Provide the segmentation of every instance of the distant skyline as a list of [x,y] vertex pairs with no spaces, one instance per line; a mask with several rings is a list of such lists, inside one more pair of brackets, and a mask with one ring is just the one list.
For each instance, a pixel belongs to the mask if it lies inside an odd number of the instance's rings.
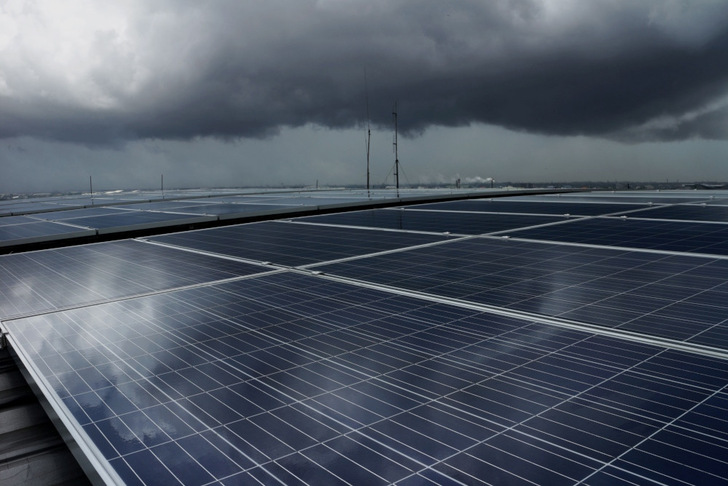
[[728,180],[728,10],[723,0],[644,0],[639,2],[559,0],[443,1],[435,0],[299,0],[186,2],[177,0],[100,2],[92,1],[9,0],[0,4],[0,193],[87,189],[90,174],[99,189],[156,187],[162,173],[168,187],[365,184],[366,98],[372,125],[372,184],[392,183],[392,107],[398,103],[403,185],[491,178],[502,181],[701,181]]

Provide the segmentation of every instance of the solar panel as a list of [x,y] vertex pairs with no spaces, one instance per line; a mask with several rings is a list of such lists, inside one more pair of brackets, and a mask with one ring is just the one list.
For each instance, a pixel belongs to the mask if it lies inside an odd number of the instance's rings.
[[90,217],[110,215],[118,215],[120,210],[108,207],[87,207],[87,208],[59,210],[32,214],[32,218],[36,220],[65,221],[83,217]]
[[[85,456],[92,479],[131,484],[567,484],[720,483],[725,478],[728,431],[728,318],[728,260],[719,253],[721,224],[670,222],[644,219],[540,217],[557,224],[511,232],[511,238],[440,235],[443,225],[461,228],[462,233],[518,228],[536,221],[523,214],[483,214],[409,209],[383,210],[192,231],[134,241],[123,241],[0,257],[0,317],[8,341]],[[637,204],[599,204],[612,198],[603,195],[550,203],[497,201],[526,208],[567,204],[576,215],[602,208],[638,208]],[[630,202],[685,200],[693,194],[623,196]],[[392,226],[391,217],[402,213],[407,224]]]
[[328,274],[454,299],[555,317],[607,327],[615,327],[683,340],[714,344],[728,349],[728,341],[721,340],[726,328],[726,309],[720,303],[728,288],[725,283],[728,267],[726,260],[637,252],[492,239],[477,238],[455,241],[442,245],[418,248],[402,253],[393,253],[314,267]]
[[610,218],[596,219],[574,220],[566,224],[527,229],[510,233],[514,237],[590,244],[654,249],[670,251],[706,253],[720,255],[728,255],[728,225],[717,224],[661,221]]
[[15,224],[0,225],[0,247],[5,247],[51,240],[60,240],[66,238],[86,236],[94,233],[86,229],[74,226],[51,222],[41,221],[36,222]]
[[646,206],[646,202],[630,204],[601,203],[551,202],[528,201],[530,200],[514,201],[509,198],[483,199],[446,202],[419,205],[416,207],[428,210],[491,212],[545,214],[561,215],[566,214],[588,216],[604,215],[637,210]]
[[188,205],[177,209],[177,211],[198,214],[208,214],[221,215],[226,214],[249,213],[286,209],[288,206],[272,204],[246,204],[242,203],[234,204],[224,204],[197,204],[193,206]]
[[652,203],[655,204],[676,204],[696,202],[703,202],[711,199],[714,195],[692,191],[632,191],[628,192],[585,192],[565,194],[531,195],[519,195],[508,199],[515,201],[537,201],[552,202],[556,200],[560,201],[598,203],[615,203],[638,204]]
[[28,202],[24,199],[23,202],[14,201],[10,202],[0,201],[0,215],[4,216],[9,215],[20,215],[20,214],[36,212],[52,210],[58,208],[58,206],[54,204],[40,201],[34,202]]
[[235,277],[265,271],[263,267],[128,240],[124,241],[0,256],[0,318],[31,314],[138,294]]
[[199,216],[192,216],[188,214],[163,212],[153,212],[129,210],[127,211],[118,211],[114,214],[101,216],[83,217],[75,218],[72,222],[75,224],[81,225],[102,230],[118,228],[130,228],[153,224],[158,226],[165,223],[170,224],[184,224],[196,222],[207,220]]
[[[241,482],[252,481],[316,484],[410,484],[424,481],[482,483],[498,481],[570,484],[618,471],[625,479],[639,481],[646,475],[676,481],[682,472],[659,468],[660,461],[680,459],[686,424],[706,415],[699,411],[726,412],[725,401],[717,400],[728,381],[728,373],[722,360],[370,290],[359,294],[354,286],[289,272],[138,298],[6,322],[13,344],[51,397],[68,410],[76,433],[89,450],[97,450],[98,467],[130,484]],[[723,444],[709,430],[690,428],[689,436],[704,460],[696,477],[718,480],[726,467]],[[672,446],[652,463],[633,457],[654,454]],[[676,369],[679,381],[664,372]]]
[[691,221],[699,221],[728,222],[728,207],[715,205],[673,205],[666,207],[657,207],[651,210],[632,213],[631,216],[635,217],[653,219],[665,219]]
[[401,209],[384,209],[353,212],[311,217],[303,220],[323,224],[333,224],[423,232],[463,234],[472,235],[496,232],[562,221],[564,217],[514,214],[490,214],[425,211],[400,208]]
[[5,216],[0,218],[0,227],[5,226],[12,226],[21,224],[32,223],[36,223],[39,221],[29,216]]
[[261,261],[268,261],[281,265],[298,266],[383,251],[446,240],[443,236],[385,232],[346,228],[336,228],[279,222],[267,222],[254,224],[241,225],[167,235],[150,238],[151,241],[226,255]]

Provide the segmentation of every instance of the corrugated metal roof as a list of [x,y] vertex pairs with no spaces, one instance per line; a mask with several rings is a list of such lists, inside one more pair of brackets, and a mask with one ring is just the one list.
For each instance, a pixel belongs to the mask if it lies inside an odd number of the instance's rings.
[[69,484],[77,485],[90,484],[87,478],[35,396],[6,348],[0,350],[0,483],[4,486],[27,485],[58,485]]

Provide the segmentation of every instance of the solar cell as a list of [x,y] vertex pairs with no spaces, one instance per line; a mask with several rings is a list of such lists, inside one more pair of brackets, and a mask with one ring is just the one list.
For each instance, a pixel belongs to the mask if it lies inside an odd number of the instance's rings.
[[[722,360],[373,290],[290,272],[181,290],[5,322],[11,341],[48,395],[71,415],[79,438],[101,458],[98,465],[130,484],[194,484],[207,483],[228,484],[255,479],[290,484],[402,484],[494,481],[560,484],[595,481],[614,474],[637,483],[647,476],[667,482],[680,480],[694,467],[705,481],[718,478],[726,466],[723,441],[728,429],[720,414],[726,410],[728,372]],[[678,458],[690,468],[664,467]]]

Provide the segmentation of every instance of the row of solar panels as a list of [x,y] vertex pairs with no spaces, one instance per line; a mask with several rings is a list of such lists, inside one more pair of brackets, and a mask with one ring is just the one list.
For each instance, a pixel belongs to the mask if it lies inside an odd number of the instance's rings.
[[600,195],[533,197],[510,201],[473,201],[367,211],[234,226],[0,257],[0,300],[7,340],[84,452],[83,460],[93,479],[131,484],[338,484],[552,484],[719,483],[725,481],[728,416],[727,262],[723,223],[656,219],[645,216],[656,211],[722,211],[728,194],[688,193],[636,195]]
[[179,228],[209,225],[236,220],[257,219],[283,214],[292,215],[299,213],[340,209],[367,203],[375,205],[384,201],[413,200],[436,197],[449,198],[480,194],[463,191],[438,190],[397,192],[385,190],[371,191],[298,191],[257,193],[251,190],[246,194],[203,192],[168,194],[164,200],[157,194],[131,193],[115,194],[113,198],[63,197],[0,201],[0,247],[10,251],[23,245],[64,240],[84,240],[95,236],[120,235],[134,231],[150,231],[166,228]]

